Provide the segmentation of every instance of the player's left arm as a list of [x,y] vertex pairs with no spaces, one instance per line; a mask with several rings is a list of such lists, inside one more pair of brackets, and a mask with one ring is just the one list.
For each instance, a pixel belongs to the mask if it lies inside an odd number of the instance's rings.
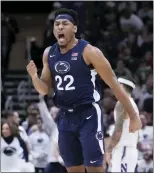
[[[138,114],[135,109],[134,109],[132,104],[127,94],[122,87],[121,87],[119,82],[118,82],[114,72],[113,71],[110,64],[101,51],[97,48],[90,45],[87,45],[84,50],[83,54],[84,60],[85,58],[86,63],[91,64],[92,64],[98,73],[104,81],[112,90],[117,99],[123,104],[125,109],[128,113],[129,116],[132,121],[136,118]],[[134,130],[138,130],[139,129],[141,125],[138,125],[137,129]]]
[[112,151],[118,143],[121,137],[122,132],[123,128],[124,119],[125,111],[123,105],[119,102],[118,101],[115,107],[116,117],[115,128],[113,133],[109,140],[107,145],[106,146],[106,151],[105,155],[106,161],[111,168],[112,166],[111,160],[112,156]]
[[118,143],[121,137],[122,132],[123,128],[124,119],[125,111],[123,105],[119,102],[118,101],[115,107],[115,111],[113,112],[117,112],[116,114],[116,118],[114,131],[112,135],[109,140],[107,147],[107,152],[111,153],[113,149]]

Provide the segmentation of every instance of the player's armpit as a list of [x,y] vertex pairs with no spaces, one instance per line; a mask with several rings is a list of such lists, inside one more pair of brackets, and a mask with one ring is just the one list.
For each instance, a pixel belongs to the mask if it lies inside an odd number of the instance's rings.
[[98,73],[104,81],[112,90],[117,99],[124,105],[126,111],[128,112],[130,119],[134,119],[136,117],[137,113],[133,107],[132,103],[131,103],[129,98],[125,91],[124,90],[121,86],[119,82],[118,82],[114,72],[113,71],[109,62],[104,56],[102,52],[97,48],[90,45],[87,45],[84,50],[83,55],[84,58],[87,64],[92,64]]

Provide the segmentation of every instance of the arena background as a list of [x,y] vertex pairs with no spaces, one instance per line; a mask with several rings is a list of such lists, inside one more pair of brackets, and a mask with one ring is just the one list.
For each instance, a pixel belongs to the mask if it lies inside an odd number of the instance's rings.
[[[8,111],[17,111],[19,114],[21,119],[21,123],[26,120],[29,115],[27,109],[29,105],[33,105],[39,101],[38,95],[31,83],[31,81],[26,71],[26,66],[30,59],[34,60],[40,72],[42,67],[42,54],[45,48],[55,42],[52,32],[53,19],[55,10],[62,7],[71,8],[77,11],[79,15],[79,19],[80,23],[78,31],[78,36],[89,41],[91,44],[96,46],[102,50],[104,54],[111,64],[117,76],[131,76],[136,82],[136,88],[133,93],[133,96],[139,108],[142,121],[144,125],[142,131],[139,141],[138,150],[139,148],[139,160],[145,162],[145,165],[142,171],[150,171],[150,169],[147,165],[153,161],[152,153],[153,133],[153,2],[148,1],[144,2],[139,1],[127,2],[65,2],[54,2],[44,1],[24,2],[2,1],[1,6],[2,14],[1,22],[2,26],[1,47],[2,73],[2,118],[5,118],[5,113]],[[109,88],[101,81],[102,105],[104,116],[105,137],[107,138],[110,134],[114,123],[113,112],[116,100]],[[53,105],[51,96],[44,98],[49,108]],[[145,154],[149,156],[147,161]]]

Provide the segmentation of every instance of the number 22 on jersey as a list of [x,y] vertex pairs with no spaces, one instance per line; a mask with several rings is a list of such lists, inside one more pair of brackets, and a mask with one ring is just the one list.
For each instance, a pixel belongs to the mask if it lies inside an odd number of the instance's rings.
[[[64,76],[64,78],[60,77],[62,76],[56,75],[55,77],[55,81],[58,82],[57,85],[57,89],[60,90],[75,90],[75,86],[73,86],[74,80],[73,76],[69,75]],[[63,82],[64,81],[68,82],[67,83],[65,87],[63,87],[61,86]]]

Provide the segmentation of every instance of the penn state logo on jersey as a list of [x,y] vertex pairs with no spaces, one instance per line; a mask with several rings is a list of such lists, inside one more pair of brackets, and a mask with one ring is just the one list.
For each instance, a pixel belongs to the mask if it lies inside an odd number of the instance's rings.
[[16,148],[12,147],[5,147],[3,151],[4,154],[8,156],[11,156],[16,153]]
[[70,64],[68,62],[64,61],[58,61],[55,65],[55,71],[62,74],[67,73],[70,69]]
[[42,143],[44,140],[41,138],[40,137],[37,141],[38,143]]
[[102,131],[98,131],[96,134],[96,138],[99,140],[102,140],[103,138],[103,132]]

